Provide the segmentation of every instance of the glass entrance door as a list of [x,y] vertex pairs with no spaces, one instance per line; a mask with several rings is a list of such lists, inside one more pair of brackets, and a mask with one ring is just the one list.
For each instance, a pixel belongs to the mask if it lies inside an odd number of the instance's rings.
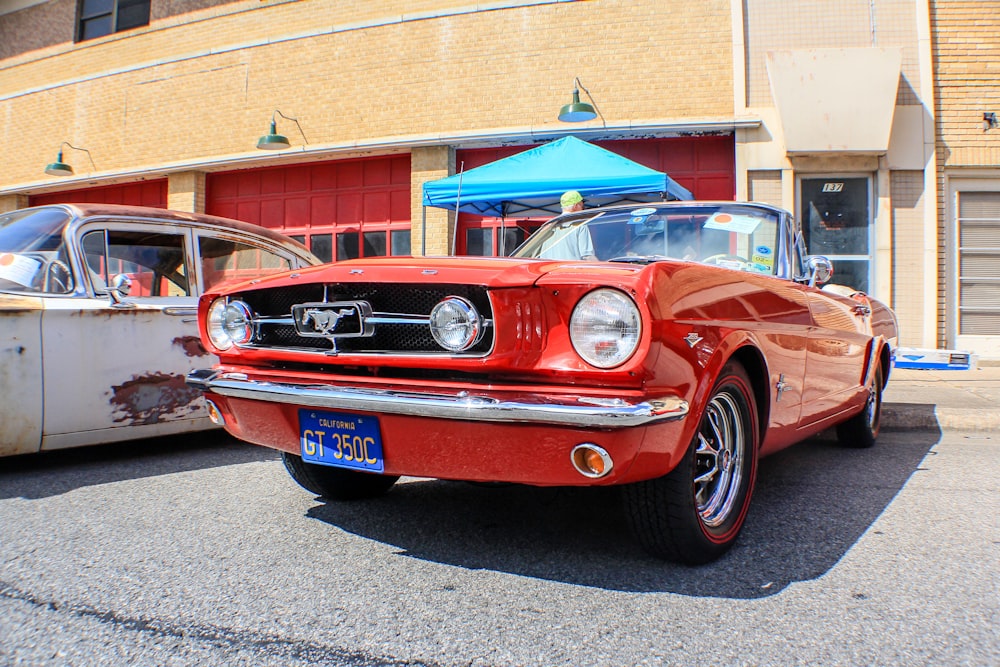
[[802,222],[807,249],[810,254],[823,255],[832,260],[834,267],[833,283],[845,285],[867,293],[870,289],[872,232],[871,179],[867,176],[856,177],[809,177],[800,179],[800,205],[799,218]]

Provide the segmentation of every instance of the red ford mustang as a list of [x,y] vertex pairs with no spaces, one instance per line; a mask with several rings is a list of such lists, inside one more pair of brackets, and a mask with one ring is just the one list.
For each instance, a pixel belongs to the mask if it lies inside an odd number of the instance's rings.
[[331,499],[353,499],[385,494],[401,475],[459,480],[512,482],[534,485],[618,485],[622,489],[628,521],[642,546],[660,557],[696,565],[719,557],[737,540],[753,493],[758,459],[834,425],[845,446],[870,447],[878,434],[881,396],[892,366],[897,336],[896,316],[882,303],[843,286],[825,285],[833,270],[828,259],[807,255],[801,231],[788,213],[759,203],[671,202],[590,209],[553,218],[510,257],[370,258],[308,268],[208,292],[200,299],[199,322],[204,345],[221,359],[216,366],[191,372],[187,382],[204,390],[214,418],[240,439],[280,450],[290,475],[308,490]]

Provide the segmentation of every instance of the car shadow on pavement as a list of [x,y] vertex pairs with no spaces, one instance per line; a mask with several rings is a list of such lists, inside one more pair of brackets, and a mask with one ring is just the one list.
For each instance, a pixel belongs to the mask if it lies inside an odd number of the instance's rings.
[[578,585],[628,592],[668,592],[685,595],[741,599],[762,598],[779,592],[793,582],[812,580],[827,573],[874,523],[915,472],[941,435],[937,430],[884,435],[873,449],[845,449],[825,434],[761,460],[752,508],[739,540],[730,552],[714,563],[694,568],[661,561],[645,554],[629,533],[615,488],[542,488],[403,479],[385,497],[360,503],[319,502],[307,515],[357,535],[398,547],[401,555],[471,569],[482,569]]
[[34,499],[58,495],[83,487],[256,461],[277,459],[279,454],[269,449],[242,443],[219,428],[205,431],[18,456],[0,459],[0,499],[20,497]]

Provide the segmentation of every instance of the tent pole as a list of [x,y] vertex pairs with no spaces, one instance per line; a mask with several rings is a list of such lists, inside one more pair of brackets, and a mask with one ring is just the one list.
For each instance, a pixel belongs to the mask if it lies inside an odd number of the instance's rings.
[[501,205],[501,222],[498,246],[499,251],[498,256],[503,257],[505,256],[506,226],[506,218],[508,206],[508,202],[503,202]]
[[422,228],[421,251],[421,256],[426,256],[426,204],[422,208]]
[[456,250],[457,239],[458,231],[458,220],[460,204],[461,190],[464,172],[464,161],[461,161],[459,168],[459,177],[456,195],[455,216],[451,241],[450,255],[454,257]]

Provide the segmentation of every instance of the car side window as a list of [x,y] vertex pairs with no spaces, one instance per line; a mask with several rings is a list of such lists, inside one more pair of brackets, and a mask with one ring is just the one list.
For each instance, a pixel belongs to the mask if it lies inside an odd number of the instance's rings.
[[284,271],[293,268],[291,259],[271,249],[228,238],[199,235],[198,240],[199,264],[201,269],[203,290],[209,290],[224,282],[232,280],[246,280]]
[[86,263],[91,282],[96,291],[106,287],[114,275],[125,274],[133,281],[129,297],[167,297],[188,296],[192,294],[188,273],[183,235],[149,231],[125,231],[109,229],[86,232],[82,240]]

